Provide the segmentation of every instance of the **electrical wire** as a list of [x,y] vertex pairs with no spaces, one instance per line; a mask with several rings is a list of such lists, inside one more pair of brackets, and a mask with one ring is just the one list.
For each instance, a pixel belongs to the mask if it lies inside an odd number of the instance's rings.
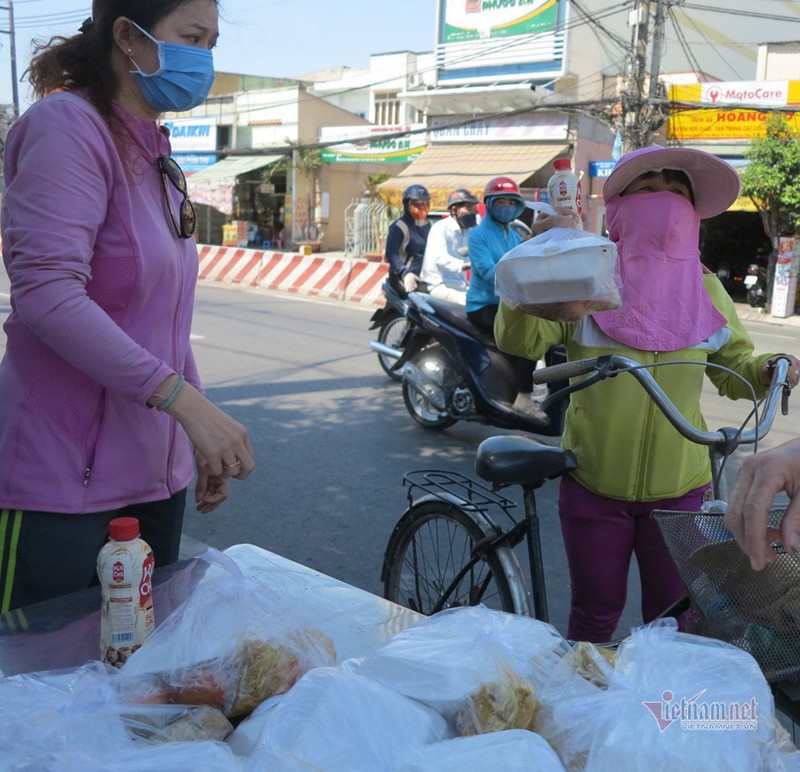
[[692,65],[694,74],[699,77],[703,70],[694,55],[674,14],[668,9],[667,14],[680,45],[686,57],[688,62]]

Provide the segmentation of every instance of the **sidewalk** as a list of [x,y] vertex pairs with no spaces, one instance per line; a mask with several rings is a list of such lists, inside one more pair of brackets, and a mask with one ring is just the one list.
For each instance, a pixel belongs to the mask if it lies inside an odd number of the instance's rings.
[[754,308],[746,303],[734,302],[740,320],[745,321],[752,321],[775,325],[795,327],[800,327],[800,315],[796,314],[784,318],[772,316],[767,309]]

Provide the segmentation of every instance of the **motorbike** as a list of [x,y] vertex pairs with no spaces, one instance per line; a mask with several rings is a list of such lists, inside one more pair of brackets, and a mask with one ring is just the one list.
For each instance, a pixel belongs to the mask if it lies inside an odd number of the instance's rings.
[[[469,319],[463,306],[418,293],[409,293],[407,312],[408,328],[400,346],[395,348],[374,340],[370,346],[381,356],[394,360],[393,371],[401,373],[404,404],[412,418],[422,427],[431,430],[444,430],[460,420],[481,422],[498,427],[525,431],[545,436],[557,436],[561,434],[566,401],[556,400],[546,411],[548,420],[544,422],[514,410],[512,406],[517,393],[515,372],[512,364],[496,347],[492,338],[475,327]],[[545,358],[548,365],[566,361],[563,347],[554,347]],[[567,382],[549,385],[548,389],[551,394],[566,386]]]
[[757,263],[751,263],[747,269],[747,274],[744,278],[744,285],[746,289],[746,295],[749,305],[753,307],[765,307],[767,297],[766,293],[767,277],[767,268]]

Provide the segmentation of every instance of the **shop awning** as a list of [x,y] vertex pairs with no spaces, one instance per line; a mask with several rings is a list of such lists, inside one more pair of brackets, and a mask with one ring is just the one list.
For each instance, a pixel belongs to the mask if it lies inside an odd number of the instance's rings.
[[265,167],[279,160],[283,156],[277,155],[243,156],[229,156],[193,174],[188,178],[191,183],[215,183],[220,184],[233,183],[236,176]]
[[259,156],[230,156],[187,177],[187,185],[190,198],[196,203],[208,205],[227,215],[233,215],[233,199],[237,176],[265,167],[281,159],[281,155],[263,155]]
[[561,143],[538,144],[484,143],[457,143],[446,145],[431,145],[414,161],[396,176],[382,183],[378,188],[391,205],[400,206],[402,191],[411,183],[423,184],[431,192],[433,209],[445,209],[447,197],[452,190],[463,187],[472,190],[479,197],[486,183],[495,176],[508,176],[521,184],[533,174],[567,151],[569,146]]

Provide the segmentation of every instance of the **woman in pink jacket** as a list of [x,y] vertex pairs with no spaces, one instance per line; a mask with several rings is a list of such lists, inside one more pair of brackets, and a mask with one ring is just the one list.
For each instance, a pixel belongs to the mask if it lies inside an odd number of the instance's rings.
[[37,50],[28,74],[38,100],[11,128],[6,143],[2,233],[3,258],[11,283],[11,313],[4,326],[8,342],[0,372],[0,612],[94,584],[95,561],[111,518],[125,514],[139,517],[143,537],[153,548],[157,566],[177,560],[186,492],[197,466],[196,509],[210,513],[227,497],[230,478],[244,479],[255,466],[246,429],[204,398],[189,342],[198,260],[194,239],[194,213],[180,168],[170,156],[169,132],[157,123],[162,112],[188,110],[205,100],[214,78],[211,50],[219,33],[216,0],[94,0],[93,15],[72,38],[56,38]]

